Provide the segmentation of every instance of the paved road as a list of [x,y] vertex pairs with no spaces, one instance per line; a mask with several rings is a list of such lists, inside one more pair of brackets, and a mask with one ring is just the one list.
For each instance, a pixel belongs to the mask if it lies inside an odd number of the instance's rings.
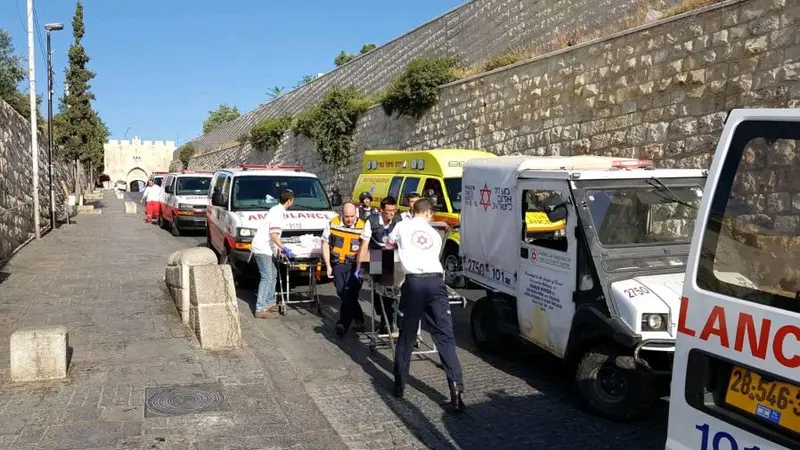
[[[0,332],[0,449],[131,449],[135,448],[180,449],[340,448],[527,449],[663,449],[666,425],[666,404],[660,406],[653,419],[629,426],[611,423],[580,411],[565,373],[553,358],[520,346],[507,358],[490,357],[476,351],[468,334],[468,310],[455,310],[457,342],[466,377],[468,413],[457,417],[446,414],[440,405],[447,393],[442,370],[428,358],[412,363],[412,382],[405,400],[391,398],[391,356],[388,350],[369,353],[364,336],[351,335],[340,341],[332,331],[338,305],[330,283],[321,287],[325,304],[323,319],[311,311],[300,308],[277,320],[255,320],[249,312],[254,299],[253,289],[239,288],[245,349],[213,355],[200,349],[191,333],[182,326],[163,289],[163,263],[170,252],[205,243],[203,235],[172,237],[168,232],[143,223],[142,218],[123,214],[121,202],[107,196],[103,215],[78,217],[77,225],[60,230],[27,247],[4,268],[0,283],[0,330],[32,325],[65,324],[70,328],[70,344],[74,349],[69,381],[21,387],[7,383],[8,335]],[[148,387],[212,382],[222,387],[229,403],[226,410],[166,418],[143,418],[144,398]]]

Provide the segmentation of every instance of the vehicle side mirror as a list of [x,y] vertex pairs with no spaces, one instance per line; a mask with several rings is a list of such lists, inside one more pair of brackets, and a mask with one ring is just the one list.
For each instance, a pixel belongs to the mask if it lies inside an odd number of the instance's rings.
[[211,202],[213,206],[224,207],[226,206],[226,202],[222,193],[220,192],[217,192],[213,193],[211,198]]
[[333,187],[331,190],[330,202],[333,207],[337,207],[342,205],[342,197],[340,193],[340,191],[338,187]]
[[567,212],[566,203],[560,195],[556,194],[552,194],[543,200],[542,204],[544,208],[544,211],[550,222],[556,222],[564,220],[567,218]]

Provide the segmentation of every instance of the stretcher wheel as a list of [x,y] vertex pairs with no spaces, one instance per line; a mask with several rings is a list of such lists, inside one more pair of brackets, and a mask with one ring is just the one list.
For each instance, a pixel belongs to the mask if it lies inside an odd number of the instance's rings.
[[374,342],[372,342],[369,344],[369,348],[370,352],[374,352],[376,350],[377,346]]
[[280,305],[279,308],[279,314],[281,315],[285,315],[286,313],[286,307],[284,305]]
[[317,312],[321,317],[322,313],[322,307],[321,303],[318,298],[316,301],[316,308]]

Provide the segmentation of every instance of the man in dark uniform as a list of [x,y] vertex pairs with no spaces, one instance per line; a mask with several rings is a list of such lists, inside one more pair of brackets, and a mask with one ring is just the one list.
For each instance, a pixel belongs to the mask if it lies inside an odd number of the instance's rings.
[[358,217],[363,220],[367,220],[369,216],[377,212],[377,210],[371,206],[371,202],[373,198],[370,192],[364,191],[359,196]]
[[363,312],[359,303],[359,295],[361,288],[361,282],[355,274],[357,256],[360,245],[360,236],[365,225],[364,221],[357,216],[357,208],[355,204],[348,202],[342,206],[342,217],[337,216],[332,219],[324,230],[321,238],[323,242],[323,259],[326,265],[328,278],[333,278],[337,293],[341,300],[340,317],[335,329],[337,335],[341,337],[346,333],[351,323],[355,320],[354,328],[363,328],[364,318]]
[[430,333],[439,354],[446,373],[451,399],[450,403],[455,412],[461,412],[465,407],[461,397],[463,392],[462,370],[456,351],[450,307],[444,279],[444,271],[439,259],[442,246],[441,235],[430,225],[434,212],[430,199],[422,198],[415,202],[412,219],[400,222],[389,235],[388,247],[396,247],[405,277],[401,290],[400,308],[403,312],[401,320],[400,332],[395,351],[394,373],[395,379],[394,395],[402,398],[409,373],[410,359],[417,336],[417,332],[420,321],[424,316],[426,323],[426,328]]
[[[385,249],[389,234],[401,219],[397,213],[397,206],[395,198],[391,196],[387,196],[380,201],[380,211],[369,216],[361,235],[361,247],[358,258],[358,275],[362,267],[362,263],[369,261],[370,250],[378,250]],[[388,334],[388,328],[384,318],[383,310],[387,313],[385,315],[391,321],[394,316],[394,309],[393,304],[394,300],[390,299],[385,299],[375,293],[373,288],[373,302],[376,312],[380,315],[381,319],[379,327],[379,334]]]

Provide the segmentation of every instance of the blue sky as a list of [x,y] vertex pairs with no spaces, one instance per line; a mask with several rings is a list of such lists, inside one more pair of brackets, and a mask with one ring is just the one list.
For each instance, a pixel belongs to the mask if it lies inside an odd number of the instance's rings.
[[[200,134],[202,123],[209,111],[222,102],[237,106],[243,113],[268,100],[267,91],[274,86],[291,87],[304,76],[332,70],[334,57],[342,50],[356,54],[364,43],[382,44],[461,4],[467,0],[308,0],[302,1],[246,0],[83,0],[86,35],[82,43],[91,58],[89,68],[98,74],[92,82],[92,89],[97,98],[94,105],[110,128],[112,139],[130,138],[135,135],[147,140],[177,140],[182,143]],[[76,2],[68,0],[39,0],[35,2],[40,27],[49,22],[62,22],[66,29],[52,34],[56,105],[62,91],[68,48],[72,41],[71,24]],[[27,72],[26,0],[0,1],[0,27],[10,30],[18,54],[23,55]],[[35,43],[37,92],[46,94],[45,37],[43,30]]]

